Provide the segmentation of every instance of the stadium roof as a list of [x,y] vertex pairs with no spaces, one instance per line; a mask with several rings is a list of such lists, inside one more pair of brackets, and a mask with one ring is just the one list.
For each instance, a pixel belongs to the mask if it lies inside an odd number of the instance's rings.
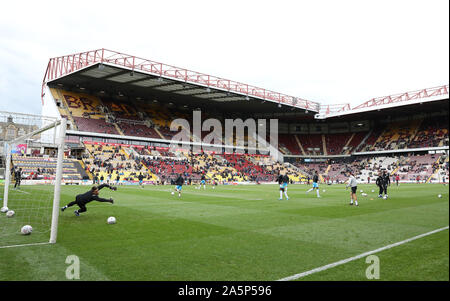
[[353,108],[348,104],[323,105],[297,97],[291,96],[246,84],[169,65],[106,49],[89,51],[50,59],[44,76],[41,95],[43,100],[45,86],[49,83],[64,87],[76,87],[81,90],[94,91],[102,91],[126,97],[164,99],[171,104],[180,106],[189,104],[190,108],[200,107],[222,111],[271,113],[277,112],[312,118],[313,113],[316,119],[324,119],[353,114],[380,110],[394,107],[446,99],[448,100],[449,86],[446,85],[371,99]]
[[406,102],[402,105],[381,106],[368,108],[365,110],[356,110],[352,112],[345,112],[342,114],[331,114],[323,119],[316,119],[316,121],[331,122],[347,122],[367,120],[371,120],[378,121],[385,120],[408,117],[409,116],[426,114],[431,115],[438,113],[446,113],[448,116],[449,108],[449,98],[441,98],[438,100],[428,101]]
[[87,90],[106,91],[137,98],[145,98],[166,96],[172,102],[188,103],[192,107],[207,103],[216,107],[227,107],[237,111],[251,109],[255,110],[256,105],[259,112],[273,112],[277,106],[282,111],[290,111],[294,109],[299,109],[303,112],[319,113],[320,104],[297,97],[291,96],[246,84],[172,66],[105,49],[99,49],[91,51],[49,59],[42,87],[42,94],[47,83],[63,86],[77,86]]
[[398,94],[381,97],[373,98],[355,107],[351,108],[349,104],[341,105],[329,105],[321,106],[320,113],[315,116],[317,119],[321,119],[339,117],[346,115],[355,114],[394,108],[398,107],[402,107],[401,110],[406,110],[406,105],[408,107],[429,102],[440,101],[445,100],[448,108],[449,92],[449,84],[441,86],[402,93]]

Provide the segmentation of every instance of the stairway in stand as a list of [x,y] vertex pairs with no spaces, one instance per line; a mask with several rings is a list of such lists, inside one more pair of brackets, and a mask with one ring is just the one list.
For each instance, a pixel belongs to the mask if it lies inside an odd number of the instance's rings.
[[326,139],[324,134],[321,135],[322,137],[323,151],[325,156],[326,156],[328,155],[327,150],[326,143]]

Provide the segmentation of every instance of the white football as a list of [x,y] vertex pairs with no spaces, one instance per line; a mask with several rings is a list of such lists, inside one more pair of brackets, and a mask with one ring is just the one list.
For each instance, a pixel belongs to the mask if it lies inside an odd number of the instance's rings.
[[27,235],[32,234],[30,233],[34,230],[33,229],[30,225],[26,225],[21,228],[21,232],[23,235]]
[[13,217],[15,213],[13,210],[9,210],[8,212],[7,210],[6,216],[9,217]]
[[372,193],[376,191],[372,190],[371,190]]
[[1,213],[5,213],[9,210],[8,207],[3,207],[0,209]]
[[442,198],[442,195],[440,194],[439,193],[438,198]]
[[361,194],[363,191],[364,190],[360,190]]
[[107,221],[108,224],[115,224],[116,222],[116,218],[111,216],[111,217],[108,218]]
[[174,192],[172,190],[171,195],[174,195]]
[[325,188],[324,190],[323,188],[323,192],[326,192]]
[[387,198],[386,194],[384,197],[383,195],[383,199],[387,199]]

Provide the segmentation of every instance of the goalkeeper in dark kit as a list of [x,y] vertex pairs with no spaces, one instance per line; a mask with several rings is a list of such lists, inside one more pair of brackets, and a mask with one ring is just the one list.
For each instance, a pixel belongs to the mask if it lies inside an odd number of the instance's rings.
[[63,212],[69,207],[70,207],[74,205],[78,205],[80,209],[74,211],[75,215],[78,216],[83,212],[87,212],[86,204],[92,201],[106,202],[110,202],[112,205],[114,202],[112,198],[108,199],[101,198],[98,196],[99,192],[102,188],[107,187],[114,191],[117,190],[117,187],[113,187],[107,184],[103,184],[99,186],[94,186],[87,192],[83,194],[80,194],[76,196],[75,201],[71,202],[65,206],[61,208],[62,213]]

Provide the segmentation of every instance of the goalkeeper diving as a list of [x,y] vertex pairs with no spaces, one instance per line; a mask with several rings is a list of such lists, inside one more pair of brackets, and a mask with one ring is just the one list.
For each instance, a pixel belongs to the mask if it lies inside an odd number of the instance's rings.
[[79,209],[74,211],[75,215],[78,216],[83,212],[87,212],[86,204],[92,201],[105,202],[110,202],[112,205],[114,202],[112,198],[106,199],[98,197],[99,193],[99,192],[102,188],[107,187],[114,191],[117,190],[117,187],[113,187],[107,184],[103,184],[99,186],[94,186],[87,192],[83,194],[80,194],[76,196],[75,201],[71,202],[65,206],[60,209],[63,213],[67,208],[72,206],[74,205],[78,205]]

